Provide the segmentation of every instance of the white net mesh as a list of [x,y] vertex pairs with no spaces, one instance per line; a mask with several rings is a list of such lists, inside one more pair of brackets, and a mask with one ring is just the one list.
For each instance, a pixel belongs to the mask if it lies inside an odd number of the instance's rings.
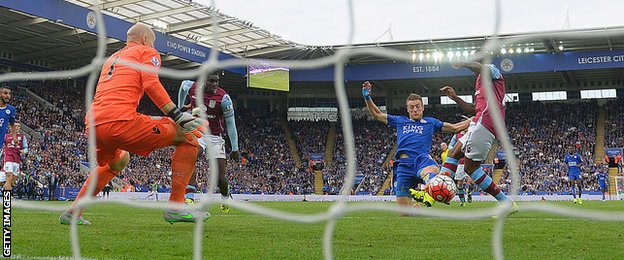
[[[346,149],[347,165],[346,178],[340,194],[341,198],[332,205],[327,212],[315,214],[295,214],[272,209],[253,204],[230,200],[222,201],[221,196],[212,196],[202,201],[198,208],[205,210],[211,205],[217,203],[225,203],[240,210],[285,221],[304,223],[313,223],[326,222],[323,243],[323,254],[326,259],[333,259],[333,235],[337,220],[348,213],[363,211],[383,211],[403,213],[418,216],[440,217],[465,220],[489,218],[494,215],[498,216],[492,235],[492,254],[497,259],[503,259],[503,230],[507,215],[511,209],[510,205],[502,204],[495,208],[464,212],[453,211],[435,208],[417,208],[375,204],[365,205],[361,204],[351,205],[346,204],[346,198],[355,181],[355,149],[353,135],[353,130],[344,81],[344,65],[351,57],[365,54],[389,58],[399,61],[412,62],[412,56],[407,52],[383,48],[342,48],[332,56],[313,60],[299,61],[286,61],[274,60],[264,61],[275,65],[286,66],[293,69],[314,69],[333,65],[335,69],[334,83]],[[93,9],[96,13],[98,40],[97,54],[90,64],[76,70],[29,73],[9,73],[0,75],[0,82],[23,80],[33,80],[56,79],[89,75],[87,85],[85,103],[87,110],[91,105],[98,74],[105,60],[106,33],[102,14],[99,9],[99,1],[94,0]],[[217,61],[217,48],[213,48],[209,58],[200,68],[190,71],[181,71],[165,68],[158,70],[159,75],[175,79],[188,79],[199,78],[197,86],[203,86],[209,73],[217,70],[252,65],[259,62],[245,59],[235,59],[224,61]],[[569,217],[608,221],[624,221],[624,214],[613,212],[602,212],[590,210],[577,210],[545,204],[526,204],[518,210],[545,212]],[[518,173],[518,164],[504,123],[498,110],[493,110],[496,131],[503,134],[500,139],[507,159],[512,178],[511,197],[517,199],[520,180]],[[482,47],[483,53],[494,52],[504,46],[527,40],[531,37],[540,37],[540,35],[514,38],[502,41],[497,37],[501,21],[501,1],[496,1],[496,10],[492,21],[495,25],[491,37]],[[202,259],[202,236],[205,224],[200,220],[195,226],[193,259]],[[46,205],[23,201],[16,201],[13,205],[18,208],[34,209],[61,212],[68,209],[61,206]],[[76,219],[74,218],[70,227],[70,234],[73,257],[77,259],[81,257]],[[91,169],[95,169],[95,132],[92,128],[89,135],[88,150]],[[174,208],[170,205],[147,203],[115,202],[132,207],[159,209]],[[354,28],[353,1],[347,1],[348,5],[349,43],[353,40]],[[216,160],[212,159],[209,163],[211,170],[209,191],[215,190],[218,176],[216,172]],[[491,81],[482,76],[490,106],[496,106]],[[77,208],[84,208],[102,201],[89,196],[79,202]],[[144,70],[150,70],[138,64],[124,63],[129,66]],[[485,64],[492,60],[490,56],[479,56],[472,59],[485,58]],[[214,36],[213,45],[218,46],[218,25],[217,32]],[[577,37],[596,37],[595,33],[583,35],[577,33]],[[601,32],[601,36],[609,36],[614,31]],[[201,96],[204,92],[200,87],[195,95]],[[93,190],[96,182],[92,181],[89,190]],[[203,105],[203,98],[198,98],[199,106]],[[215,14],[213,24],[218,24]],[[572,34],[564,32],[560,34]]]

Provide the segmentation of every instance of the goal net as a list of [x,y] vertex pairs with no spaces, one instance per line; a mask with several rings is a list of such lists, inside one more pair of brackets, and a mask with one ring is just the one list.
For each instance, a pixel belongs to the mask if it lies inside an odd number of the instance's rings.
[[[232,207],[248,212],[277,219],[305,224],[314,223],[326,223],[323,240],[323,254],[325,259],[333,259],[333,236],[337,221],[347,213],[372,210],[394,212],[423,216],[463,219],[489,218],[494,215],[498,216],[492,235],[492,253],[495,259],[503,259],[503,231],[506,217],[511,210],[511,205],[501,204],[497,207],[478,211],[460,212],[436,208],[397,207],[393,205],[373,204],[346,204],[346,198],[355,182],[354,176],[356,159],[351,116],[345,86],[345,65],[351,57],[362,55],[372,55],[393,59],[399,62],[413,62],[412,53],[386,48],[346,48],[338,49],[333,56],[313,60],[301,61],[269,60],[261,61],[275,66],[283,66],[293,69],[310,69],[328,67],[334,67],[334,86],[341,120],[347,163],[347,173],[340,193],[342,197],[325,212],[318,214],[296,214],[268,208],[255,204],[229,200],[223,202],[219,196],[209,196],[210,199],[200,201],[199,209],[204,210],[217,203],[226,203]],[[94,0],[92,8],[95,14],[98,42],[97,53],[91,64],[74,70],[32,73],[8,73],[0,75],[0,82],[72,78],[88,76],[85,103],[88,110],[92,101],[98,76],[106,58],[106,33],[99,1]],[[203,85],[209,73],[222,69],[259,65],[258,61],[246,59],[235,59],[224,61],[218,61],[217,48],[213,48],[209,58],[200,68],[189,71],[176,70],[163,67],[158,70],[159,75],[179,80],[198,78],[198,85]],[[501,5],[505,2],[498,0],[495,4],[495,12],[492,16],[493,30],[478,54],[469,59],[485,59],[485,63],[491,63],[493,53],[500,51],[502,46],[507,46],[528,39],[524,36],[504,40],[498,37],[501,20]],[[518,173],[518,163],[502,116],[498,110],[493,109],[496,132],[503,133],[499,137],[510,172],[511,181],[510,198],[517,199],[520,180]],[[531,204],[520,207],[520,211],[538,211],[578,218],[611,221],[624,221],[623,214],[571,209],[543,204]],[[195,225],[193,259],[202,259],[202,242],[204,223],[200,221]],[[16,200],[14,207],[61,212],[68,208],[51,205],[44,206]],[[70,226],[70,235],[73,255],[76,259],[81,257],[77,225],[74,220]],[[349,43],[353,43],[354,23],[353,0],[347,2],[349,12],[345,14],[350,30],[348,35]],[[88,152],[91,168],[95,170],[95,132],[92,128],[89,135],[89,147]],[[482,77],[486,94],[492,107],[496,107],[491,81],[486,77]],[[216,162],[213,158],[210,162],[211,169],[209,190],[214,190],[217,182]],[[147,203],[123,203],[132,207],[155,208],[159,209],[172,208],[168,205]],[[99,202],[92,196],[80,201],[77,207],[84,208]],[[617,177],[618,198],[624,195],[623,177]],[[139,64],[126,63],[124,64],[143,70],[148,70]],[[217,25],[214,36],[214,44],[219,36]],[[198,98],[198,106],[202,106],[203,99]],[[605,31],[602,36],[608,36],[611,32]],[[219,24],[215,15],[213,24]],[[596,35],[579,35],[583,37],[593,37]],[[447,59],[438,62],[449,62]],[[201,91],[196,95],[204,95]],[[483,70],[485,74],[490,72]]]

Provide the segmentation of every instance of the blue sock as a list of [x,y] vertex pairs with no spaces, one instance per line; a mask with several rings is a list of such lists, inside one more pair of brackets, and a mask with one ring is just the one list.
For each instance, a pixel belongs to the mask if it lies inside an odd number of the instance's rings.
[[576,197],[575,184],[572,184],[571,189],[572,194],[574,199],[576,199]]
[[422,177],[423,181],[425,184],[434,177],[436,176],[436,174],[432,172],[428,172],[430,173],[425,173],[423,177],[423,174],[421,174],[421,179]]
[[579,190],[579,199],[581,198],[582,194],[582,190],[583,186],[582,182],[579,182],[578,188]]
[[451,157],[447,157],[446,161],[442,164],[440,171],[440,173],[442,173],[446,171],[450,173],[450,176],[453,180],[457,169],[458,163],[459,165],[459,160]]
[[197,188],[195,186],[191,185],[187,185],[185,195],[185,199],[190,199],[194,200],[194,195],[197,190]]
[[484,191],[496,198],[497,201],[509,201],[509,199],[492,180],[492,178],[483,171],[481,167],[480,167],[472,173],[471,172],[471,177],[478,186]]
[[464,190],[465,192],[464,185],[465,184],[460,184],[462,185],[457,185],[458,193],[458,197],[460,198],[460,202],[464,203],[465,201]]

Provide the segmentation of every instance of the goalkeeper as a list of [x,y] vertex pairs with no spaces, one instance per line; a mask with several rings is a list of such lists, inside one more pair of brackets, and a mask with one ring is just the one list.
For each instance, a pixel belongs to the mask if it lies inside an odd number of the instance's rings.
[[[161,62],[160,56],[154,48],[155,34],[148,25],[137,23],[127,31],[127,43],[125,47],[111,55],[103,65],[92,105],[87,113],[86,120],[87,128],[94,127],[96,139],[97,167],[83,185],[71,209],[62,213],[59,218],[60,224],[69,224],[73,215],[77,214],[78,224],[91,224],[81,216],[82,210],[74,209],[75,204],[85,196],[92,177],[96,175],[97,182],[91,195],[95,196],[118,174],[123,170],[130,160],[129,152],[142,156],[148,156],[153,150],[168,146],[176,146],[172,159],[172,174],[170,203],[184,204],[184,190],[194,169],[198,147],[196,137],[201,137],[206,125],[206,121],[180,111],[171,100],[161,83],[157,73],[139,70],[124,64],[126,62],[136,63],[152,69],[159,69]],[[169,222],[193,222],[207,217],[206,213],[197,213],[186,208],[178,210],[165,210],[164,219]],[[144,115],[136,112],[138,104],[145,92],[154,103],[167,117],[159,117]],[[88,119],[94,117],[94,125]]]

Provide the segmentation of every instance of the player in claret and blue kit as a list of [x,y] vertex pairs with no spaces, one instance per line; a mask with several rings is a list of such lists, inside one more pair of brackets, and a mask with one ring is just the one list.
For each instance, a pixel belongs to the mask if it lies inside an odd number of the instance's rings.
[[[565,157],[564,161],[567,166],[568,171],[568,175],[570,183],[571,191],[574,199],[573,200],[574,204],[583,204],[582,195],[582,191],[583,187],[582,182],[581,171],[580,166],[583,162],[582,158],[579,154],[574,152],[574,147],[570,146],[568,149],[568,153]],[[575,186],[578,186],[578,200],[576,195]]]
[[[216,158],[218,165],[218,186],[223,199],[226,200],[231,198],[229,187],[226,177],[226,156],[224,136],[226,133],[229,138],[232,150],[229,157],[233,160],[238,160],[239,156],[238,135],[235,122],[234,109],[232,100],[225,90],[219,86],[219,75],[209,75],[204,87],[203,99],[204,103],[202,107],[198,107],[196,102],[199,97],[195,91],[199,86],[193,81],[187,80],[183,81],[179,90],[178,97],[178,106],[182,109],[192,109],[193,116],[199,116],[202,111],[206,114],[207,119],[209,123],[210,134],[207,134],[198,140],[200,148],[200,154],[207,154],[207,159]],[[194,172],[188,185],[185,196],[187,205],[194,203],[194,195],[197,189],[197,183],[196,172]],[[229,206],[225,204],[221,204],[220,211],[224,213],[229,212]],[[188,95],[190,98],[190,103],[185,103]]]
[[[7,103],[11,97],[11,89],[5,85],[0,88],[0,136],[4,137],[7,132],[8,126],[11,126],[12,130],[14,128],[15,117],[16,115],[16,111],[15,107]],[[6,181],[7,177],[4,171],[0,168],[0,186],[4,186]],[[4,138],[0,138],[0,149],[4,146]],[[16,134],[12,131],[12,137],[17,140]],[[0,150],[0,155],[1,158],[4,151]]]

